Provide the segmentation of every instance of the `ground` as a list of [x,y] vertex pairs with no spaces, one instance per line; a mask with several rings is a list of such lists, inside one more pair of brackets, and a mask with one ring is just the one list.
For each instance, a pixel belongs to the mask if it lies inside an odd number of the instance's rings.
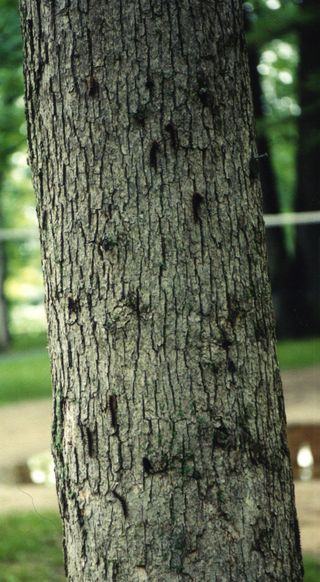
[[[37,400],[0,406],[0,511],[5,513],[21,510],[34,510],[40,514],[47,509],[57,508],[56,494],[54,486],[46,486],[34,485],[25,482],[25,460],[35,453],[40,453],[50,448],[51,400]],[[320,424],[320,393],[319,389],[320,367],[315,367],[300,370],[284,371],[282,375],[285,393],[288,424],[302,422]],[[298,513],[300,524],[303,553],[320,556],[320,534],[319,530],[320,516],[320,479],[306,482],[299,481],[295,482]]]

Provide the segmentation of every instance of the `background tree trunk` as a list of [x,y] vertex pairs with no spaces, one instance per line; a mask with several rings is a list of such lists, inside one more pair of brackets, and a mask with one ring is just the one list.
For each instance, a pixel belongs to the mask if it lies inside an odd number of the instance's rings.
[[0,239],[0,351],[8,348],[10,339],[9,335],[8,318],[8,307],[7,302],[4,291],[4,287],[6,271],[6,257],[5,253],[4,244]]
[[[299,70],[299,101],[301,109],[301,114],[299,120],[299,134],[297,168],[298,172],[295,208],[296,212],[320,210],[320,138],[319,134],[320,114],[320,101],[319,94],[320,72],[318,53],[320,46],[319,30],[320,22],[320,9],[318,0],[306,0],[301,7],[301,22],[298,30],[300,55]],[[301,336],[310,336],[320,333],[320,228],[319,224],[297,226],[295,256],[289,271],[288,286],[290,290],[287,306],[292,335]]]
[[[259,64],[259,52],[254,44],[248,45],[248,57],[252,94],[254,117],[257,123],[258,128],[256,141],[258,153],[261,157],[259,163],[263,202],[263,211],[267,214],[276,214],[280,212],[280,208],[275,175],[273,169],[271,159],[271,153],[269,145],[263,126],[265,116],[264,111],[264,99],[259,74],[257,68]],[[270,277],[277,322],[277,329],[279,334],[284,333],[288,326],[287,319],[286,306],[288,298],[285,287],[289,262],[289,258],[286,250],[285,243],[284,232],[283,228],[272,228],[267,230],[266,234],[267,238],[268,260]],[[250,14],[245,13],[245,18],[246,30],[250,29]]]
[[45,279],[54,397],[53,443],[60,508],[64,526],[66,563],[69,580],[92,582],[181,581],[302,580],[299,539],[288,450],[286,442],[282,390],[275,353],[272,310],[266,263],[260,189],[256,168],[254,136],[248,72],[242,32],[241,3],[232,1],[130,2],[37,2],[22,0],[22,21],[25,43],[25,77],[30,156],[37,196]]

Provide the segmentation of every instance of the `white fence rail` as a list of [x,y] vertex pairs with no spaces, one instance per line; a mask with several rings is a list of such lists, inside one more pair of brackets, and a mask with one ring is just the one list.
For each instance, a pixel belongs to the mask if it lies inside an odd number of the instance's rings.
[[23,229],[12,228],[8,229],[0,229],[0,241],[21,240],[34,239],[38,239],[39,237],[38,229],[33,228]]
[[267,228],[281,226],[290,224],[294,225],[299,224],[313,224],[320,223],[320,211],[310,211],[308,212],[291,213],[272,214],[264,215],[265,224]]

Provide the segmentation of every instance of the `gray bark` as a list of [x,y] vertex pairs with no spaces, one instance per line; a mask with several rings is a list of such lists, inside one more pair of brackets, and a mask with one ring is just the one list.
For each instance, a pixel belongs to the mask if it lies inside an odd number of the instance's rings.
[[38,203],[54,395],[53,443],[60,508],[64,526],[66,566],[69,580],[90,582],[223,581],[302,580],[300,550],[289,455],[286,440],[282,389],[275,352],[274,327],[266,263],[260,189],[255,170],[255,148],[247,65],[242,32],[241,2],[228,0],[155,2],[150,0],[69,3],[23,0],[21,8],[25,48],[25,79],[30,157]]

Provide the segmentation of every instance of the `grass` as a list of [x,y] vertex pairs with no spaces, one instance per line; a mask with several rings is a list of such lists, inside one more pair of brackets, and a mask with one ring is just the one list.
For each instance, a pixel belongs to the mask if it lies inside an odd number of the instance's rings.
[[0,568],[1,572],[0,576],[1,582],[60,582],[65,581],[61,544],[61,526],[59,516],[54,512],[48,512],[41,514],[29,513],[6,515],[0,516]]
[[10,345],[9,352],[13,352],[32,349],[33,348],[43,348],[47,346],[47,334],[43,332],[39,332],[37,333],[33,332],[28,334],[18,334],[13,336],[11,340]]
[[[0,556],[1,582],[62,582],[66,580],[64,575],[61,538],[61,527],[59,515],[54,512],[46,512],[39,514],[27,512],[0,516]],[[320,561],[307,556],[304,560],[305,572],[304,582],[320,582]]]
[[0,356],[0,404],[9,403],[17,401],[51,397],[51,389],[48,354],[45,348],[37,348],[29,351],[12,353],[7,353]]
[[311,557],[307,556],[305,557],[304,558],[304,565],[305,571],[304,582],[319,582],[320,578],[320,559],[317,560]]
[[306,338],[308,339],[279,341],[278,344],[278,355],[281,369],[297,369],[320,364],[320,338]]

